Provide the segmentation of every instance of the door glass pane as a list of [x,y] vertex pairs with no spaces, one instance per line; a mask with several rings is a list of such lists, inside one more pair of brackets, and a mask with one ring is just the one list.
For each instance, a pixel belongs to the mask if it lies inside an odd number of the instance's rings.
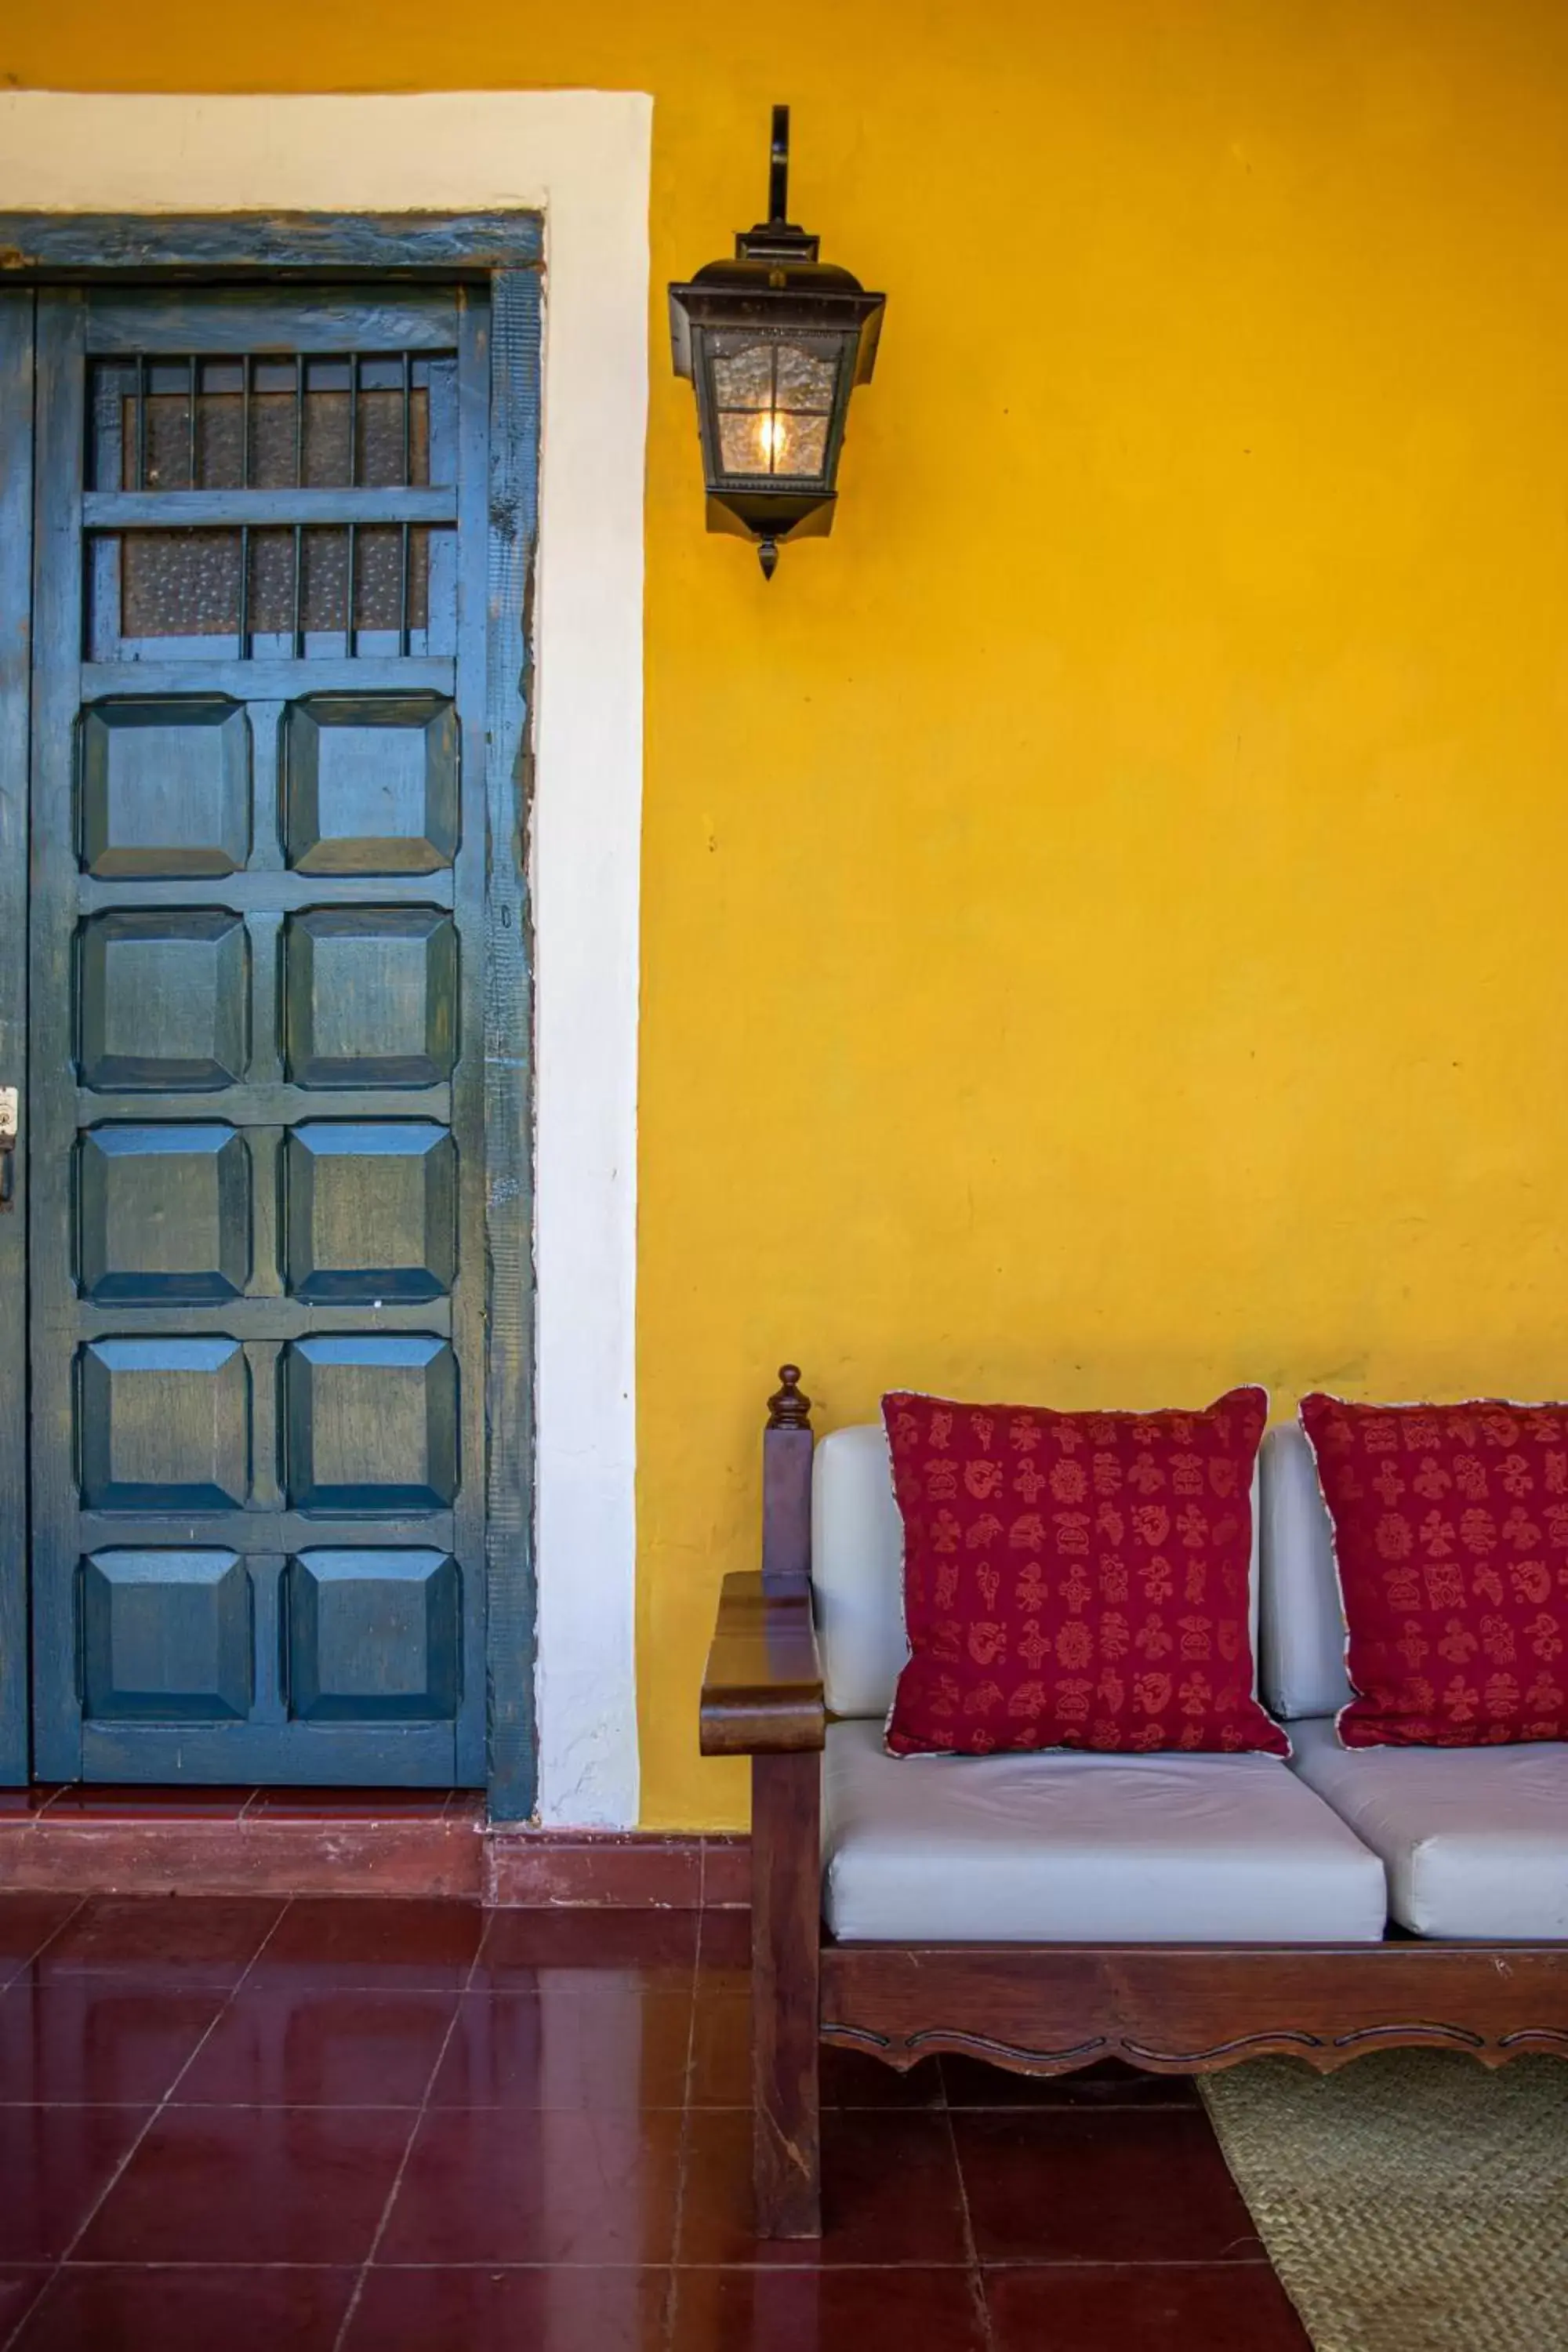
[[362,373],[359,400],[358,480],[364,487],[395,487],[405,482],[416,487],[430,483],[429,398],[427,390],[416,384],[410,388],[407,446],[405,450],[404,404],[400,391],[376,385],[368,362]]
[[[362,527],[357,535],[355,579],[355,624],[362,630],[384,630],[401,627],[405,534],[399,526]],[[408,628],[424,630],[428,620],[431,530],[416,526],[407,532]]]
[[[292,529],[255,530],[249,536],[250,579],[248,620],[252,630],[259,635],[293,634],[296,574],[296,539]],[[303,551],[300,547],[300,587],[303,599]]]
[[347,557],[348,533],[345,530],[312,529],[300,533],[302,625],[307,631],[328,631],[341,634],[347,626]]
[[130,638],[234,636],[237,634],[240,541],[238,531],[182,530],[129,533],[118,541],[121,595],[120,635]]
[[[191,435],[192,404],[187,391],[151,393],[145,402],[144,481],[148,488],[171,489],[193,488]],[[125,425],[133,433],[135,428],[134,407],[131,404]]]
[[[251,653],[289,654],[297,630],[304,639],[334,636],[335,646],[305,646],[308,652],[341,652],[348,620],[351,534],[347,526],[254,529],[243,535],[238,530],[174,530],[94,535],[89,559],[89,657],[100,661],[125,658],[127,646],[143,640],[167,651],[170,641],[195,641],[192,648],[224,657],[237,649],[241,623],[239,593],[242,542],[248,548],[248,583],[245,624]],[[455,533],[446,526],[359,525],[353,532],[353,622],[357,637],[410,636],[410,651],[449,651],[455,636]],[[360,651],[397,651],[399,646],[364,644]]]
[[100,362],[94,366],[93,444],[89,487],[100,490],[449,486],[455,479],[455,365],[449,360],[398,355],[343,359],[257,356],[217,360],[198,357]]

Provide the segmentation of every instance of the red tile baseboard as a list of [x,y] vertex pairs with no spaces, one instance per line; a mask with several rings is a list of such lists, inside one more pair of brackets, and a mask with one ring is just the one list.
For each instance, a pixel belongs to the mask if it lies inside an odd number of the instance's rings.
[[579,1833],[496,1827],[485,1838],[485,1903],[498,1907],[734,1908],[750,1906],[749,1841],[743,1838],[642,1832]]
[[749,1903],[749,1843],[745,1838],[654,1833],[586,1833],[487,1825],[482,1795],[463,1792],[71,1788],[0,1792],[0,1890],[65,1893],[388,1895],[477,1900],[497,1907],[744,1908]]

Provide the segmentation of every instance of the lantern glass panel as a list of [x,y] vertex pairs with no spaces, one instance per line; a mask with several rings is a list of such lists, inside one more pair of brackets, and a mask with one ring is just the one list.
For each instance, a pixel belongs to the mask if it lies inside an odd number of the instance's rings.
[[827,417],[772,410],[721,412],[719,421],[721,464],[725,475],[778,479],[818,478],[826,462]]
[[745,330],[720,330],[710,336],[709,355],[721,467],[725,477],[781,481],[819,479],[826,471],[829,434],[843,344],[839,337],[761,338]]
[[776,346],[777,398],[779,404],[794,410],[827,413],[831,411],[836,385],[837,352],[785,342]]
[[717,405],[723,410],[758,409],[772,406],[773,395],[773,345],[735,333],[721,332],[712,337],[712,373]]

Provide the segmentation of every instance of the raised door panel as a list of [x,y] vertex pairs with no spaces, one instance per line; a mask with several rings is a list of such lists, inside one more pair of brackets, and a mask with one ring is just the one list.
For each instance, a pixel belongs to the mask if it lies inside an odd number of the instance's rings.
[[433,696],[354,696],[312,697],[289,707],[285,741],[285,826],[289,863],[305,872],[377,875],[435,872],[449,865],[458,852],[459,826],[458,728],[453,706]]
[[287,1279],[293,1295],[316,1304],[433,1301],[448,1294],[457,1277],[458,1160],[450,1130],[431,1121],[341,1121],[304,1122],[289,1135],[287,1171]]
[[458,1704],[460,1664],[459,1570],[450,1554],[426,1549],[311,1549],[289,1563],[288,1630],[291,1711],[300,1719],[320,1723],[451,1720]]
[[96,1303],[132,1302],[149,1305],[207,1303],[243,1296],[249,1278],[251,1256],[251,1162],[248,1144],[241,1132],[225,1122],[154,1124],[110,1123],[83,1131],[78,1146],[78,1277],[82,1295]]
[[115,1549],[101,1550],[84,1560],[81,1594],[85,1712],[99,1722],[242,1722],[253,1699],[250,1580],[241,1558],[229,1550]]
[[458,1051],[458,946],[453,919],[437,909],[347,907],[310,909],[289,919],[285,946],[286,1044],[289,1077],[299,1087],[337,1089],[432,1087],[450,1076]]
[[241,917],[224,908],[173,910],[119,910],[92,915],[80,926],[79,970],[79,1058],[82,1084],[99,1092],[217,1091],[237,1085],[246,1076],[248,1048],[249,942]]
[[457,1365],[447,1342],[424,1336],[395,1337],[370,1334],[306,1338],[289,1346],[283,1363],[288,1496],[293,1507],[305,1512],[387,1515],[443,1508],[456,1498],[459,1461]]
[[250,739],[247,711],[227,697],[109,699],[89,707],[82,721],[79,801],[82,864],[91,875],[105,877],[170,877],[226,875],[245,866],[250,845]]
[[243,1348],[230,1338],[129,1337],[97,1339],[81,1349],[78,1387],[78,1455],[83,1501],[89,1509],[146,1513],[242,1509],[249,1496],[250,1385]]

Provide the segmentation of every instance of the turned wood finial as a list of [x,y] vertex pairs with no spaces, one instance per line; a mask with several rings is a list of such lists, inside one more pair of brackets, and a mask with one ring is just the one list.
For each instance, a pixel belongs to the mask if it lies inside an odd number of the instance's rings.
[[782,1386],[768,1401],[768,1428],[810,1428],[811,1400],[799,1388],[801,1373],[798,1367],[789,1364],[781,1365],[779,1375]]

